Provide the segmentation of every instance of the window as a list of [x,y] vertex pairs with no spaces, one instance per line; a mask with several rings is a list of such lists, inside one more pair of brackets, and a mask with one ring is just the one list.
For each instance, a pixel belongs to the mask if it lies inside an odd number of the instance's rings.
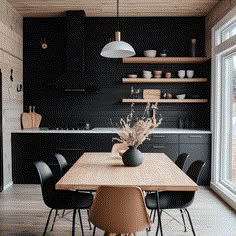
[[232,207],[236,209],[236,6],[232,11],[223,18],[212,30],[213,39],[212,58],[212,135],[212,170],[211,187],[229,203]]

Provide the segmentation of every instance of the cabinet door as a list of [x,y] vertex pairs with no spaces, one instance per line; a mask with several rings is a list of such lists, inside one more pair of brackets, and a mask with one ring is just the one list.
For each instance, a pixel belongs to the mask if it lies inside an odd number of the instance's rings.
[[[191,163],[197,160],[201,160],[205,162],[206,163],[200,177],[199,182],[200,185],[209,185],[210,181],[211,168],[210,151],[210,142],[206,142],[208,143],[180,143],[180,145],[179,149],[180,153],[185,152],[189,153],[190,157],[184,167],[185,172],[187,170]],[[209,138],[206,139],[209,140]]]
[[171,160],[175,161],[177,157],[179,152],[178,151],[178,144],[170,144],[166,143],[154,144],[147,144],[145,143],[139,147],[140,151],[144,152],[157,153],[165,153]]
[[12,136],[12,171],[13,183],[16,184],[34,184],[39,183],[39,177],[36,169],[34,165],[35,160],[36,161],[41,160],[40,149],[40,135],[38,134],[19,134],[13,133]]

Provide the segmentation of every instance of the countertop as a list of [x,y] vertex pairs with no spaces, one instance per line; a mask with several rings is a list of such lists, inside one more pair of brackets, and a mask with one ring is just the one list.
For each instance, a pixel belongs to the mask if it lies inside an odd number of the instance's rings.
[[[111,134],[116,133],[119,131],[121,131],[121,129],[114,128],[108,127],[103,127],[98,128],[94,128],[90,130],[50,130],[47,128],[30,129],[26,129],[16,130],[12,131],[12,133],[50,133],[67,134],[88,133],[94,134],[113,133]],[[152,131],[153,134],[211,134],[211,131],[207,130],[188,129],[170,128],[157,128]]]

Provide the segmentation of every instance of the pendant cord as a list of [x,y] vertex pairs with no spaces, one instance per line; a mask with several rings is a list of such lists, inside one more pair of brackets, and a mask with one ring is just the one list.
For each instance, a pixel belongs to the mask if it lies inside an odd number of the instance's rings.
[[119,31],[119,0],[117,0],[117,31]]

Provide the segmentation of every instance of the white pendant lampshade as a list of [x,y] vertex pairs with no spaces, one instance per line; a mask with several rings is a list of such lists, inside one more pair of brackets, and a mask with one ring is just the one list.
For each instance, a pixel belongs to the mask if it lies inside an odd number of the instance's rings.
[[102,50],[100,54],[101,56],[111,58],[123,58],[128,57],[136,55],[135,54],[134,48],[129,44],[123,41],[121,41],[121,34],[119,30],[119,0],[117,0],[117,29],[118,29],[115,33],[115,41],[113,41],[105,45]]
[[118,31],[119,32],[115,32],[116,38],[116,40],[109,43],[104,46],[100,54],[102,55],[100,56],[111,58],[123,58],[128,57],[136,55],[135,54],[134,48],[129,44],[123,41],[120,41],[120,32]]

